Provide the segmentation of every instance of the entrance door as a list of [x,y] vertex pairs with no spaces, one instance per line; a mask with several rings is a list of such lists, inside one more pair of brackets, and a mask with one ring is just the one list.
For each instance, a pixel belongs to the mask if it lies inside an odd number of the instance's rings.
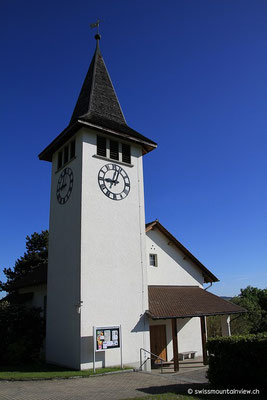
[[[150,326],[150,334],[151,352],[162,358],[163,360],[167,361],[166,339],[166,326],[164,325],[157,325],[153,326]],[[159,360],[154,362],[156,363],[160,362]]]

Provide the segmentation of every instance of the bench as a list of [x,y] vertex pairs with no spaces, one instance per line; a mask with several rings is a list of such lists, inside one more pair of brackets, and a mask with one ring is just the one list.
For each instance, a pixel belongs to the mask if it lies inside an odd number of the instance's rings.
[[179,360],[183,360],[182,361],[186,359],[194,359],[195,357],[195,353],[196,355],[197,351],[185,351],[187,352],[183,352],[178,354]]

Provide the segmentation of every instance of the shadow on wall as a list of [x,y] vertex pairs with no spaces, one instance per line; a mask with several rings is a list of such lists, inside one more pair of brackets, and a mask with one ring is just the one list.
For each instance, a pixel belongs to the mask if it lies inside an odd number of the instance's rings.
[[181,319],[177,319],[177,329],[178,333],[183,329],[185,325],[189,322],[191,318],[181,318],[183,319],[179,318]]
[[[94,349],[93,336],[87,336],[81,338],[81,363],[93,363],[94,353],[93,355]],[[101,367],[104,368],[106,363],[105,360],[105,351],[100,351],[102,352],[96,352],[96,363],[100,362],[102,363]]]
[[144,313],[140,318],[138,322],[136,324],[131,331],[132,332],[149,332],[149,320],[148,318]]

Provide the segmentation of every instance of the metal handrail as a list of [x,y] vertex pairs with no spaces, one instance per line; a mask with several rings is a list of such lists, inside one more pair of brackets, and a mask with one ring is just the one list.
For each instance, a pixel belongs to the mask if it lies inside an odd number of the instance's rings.
[[155,357],[155,358],[160,360],[161,364],[161,373],[163,373],[163,368],[162,363],[166,361],[167,360],[165,360],[153,353],[143,348],[140,348],[140,368],[138,369],[142,370],[142,366],[148,361],[146,360],[153,359],[150,357],[146,358],[144,362],[142,362],[142,351],[143,351],[150,354],[151,355]]

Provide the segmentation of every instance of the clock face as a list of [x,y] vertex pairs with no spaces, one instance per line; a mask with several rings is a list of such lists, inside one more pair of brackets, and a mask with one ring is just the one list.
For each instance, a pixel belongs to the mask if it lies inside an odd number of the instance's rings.
[[71,169],[67,167],[62,171],[58,180],[56,196],[57,196],[57,199],[60,204],[65,204],[69,198],[73,187],[73,173]]
[[105,164],[100,170],[98,174],[98,180],[99,186],[103,193],[109,198],[113,200],[121,200],[125,198],[129,194],[130,190],[130,181],[128,176],[126,172],[119,165],[115,164]]

